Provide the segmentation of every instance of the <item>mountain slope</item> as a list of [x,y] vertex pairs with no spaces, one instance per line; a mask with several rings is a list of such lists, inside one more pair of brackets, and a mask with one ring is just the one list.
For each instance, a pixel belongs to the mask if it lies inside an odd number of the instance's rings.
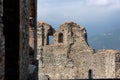
[[93,48],[97,50],[102,49],[113,49],[120,50],[120,29],[115,29],[117,30],[113,30],[109,32],[104,33],[90,37],[88,37],[88,41],[89,45],[93,47]]

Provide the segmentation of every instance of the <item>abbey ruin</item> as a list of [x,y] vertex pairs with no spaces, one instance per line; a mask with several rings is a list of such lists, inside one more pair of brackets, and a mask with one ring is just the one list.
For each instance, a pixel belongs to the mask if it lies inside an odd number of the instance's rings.
[[[98,78],[99,79],[103,78],[106,79],[106,78],[113,79],[120,78],[120,54],[118,51],[114,50],[101,50],[96,52],[88,45],[87,40],[87,34],[85,28],[73,22],[67,22],[60,26],[60,27],[57,31],[48,24],[44,22],[38,22],[38,26],[36,25],[37,23],[37,0],[0,0],[0,80],[45,80],[46,78],[50,78],[50,80],[59,79],[87,79],[91,77],[90,75],[92,75],[94,79]],[[53,39],[53,43],[51,44],[50,38],[52,37]]]
[[[87,40],[87,33],[85,28],[73,22],[67,22],[61,25],[60,26],[58,30],[56,32],[55,30],[52,26],[46,23],[41,21],[42,22],[38,22],[37,27],[37,49],[38,53],[37,58],[39,60],[38,67],[38,75],[40,80],[41,80],[46,76],[50,78],[51,79],[87,79],[89,78],[89,74],[92,74],[93,78],[120,78],[120,54],[118,54],[118,51],[114,50],[101,50],[96,52],[88,45]],[[53,39],[53,43],[51,44],[49,39],[52,35]]]

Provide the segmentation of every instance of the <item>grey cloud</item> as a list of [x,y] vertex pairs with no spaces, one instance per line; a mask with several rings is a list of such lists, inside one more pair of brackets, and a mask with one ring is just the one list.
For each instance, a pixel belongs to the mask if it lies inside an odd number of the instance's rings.
[[[104,0],[107,1],[103,3],[101,2],[99,1],[101,0],[74,0],[74,3],[73,0],[68,2],[67,2],[68,0],[65,2],[64,2],[65,0],[59,0],[60,1],[61,1],[61,3],[57,3],[58,0],[55,3],[54,1],[55,4],[52,5],[52,3],[44,2],[44,4],[41,3],[41,6],[39,2],[37,3],[39,4],[38,7],[38,20],[43,20],[51,24],[52,24],[56,25],[53,27],[55,27],[65,22],[66,21],[73,21],[80,24],[84,26],[88,29],[88,32],[95,32],[91,30],[94,29],[100,29],[100,27],[104,27],[109,28],[113,26],[120,26],[120,23],[117,22],[120,21],[119,13],[120,11],[120,0]],[[96,2],[92,3],[92,1],[98,1],[100,2]],[[52,1],[54,0],[49,0]]]

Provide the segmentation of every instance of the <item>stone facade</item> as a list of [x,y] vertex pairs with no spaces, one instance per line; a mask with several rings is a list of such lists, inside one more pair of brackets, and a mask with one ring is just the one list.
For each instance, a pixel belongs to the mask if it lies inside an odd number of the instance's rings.
[[[13,79],[18,80],[28,80],[29,76],[29,72],[30,72],[29,68],[30,62],[30,58],[29,53],[31,52],[31,48],[30,47],[34,48],[34,41],[31,39],[34,37],[29,35],[33,34],[33,31],[31,32],[31,24],[33,24],[32,27],[35,27],[36,23],[36,10],[37,8],[33,6],[36,6],[36,0],[21,0],[17,1],[15,0],[11,1],[7,0],[4,0],[4,7],[3,4],[3,0],[0,0],[0,80],[4,80],[4,76],[5,76],[5,80],[9,80]],[[6,78],[5,71],[7,72],[11,72],[12,73],[7,73],[6,72],[7,76]],[[31,16],[34,20],[32,23],[31,20]],[[11,38],[7,38],[9,37],[8,32],[9,32]],[[17,6],[13,3],[19,4]],[[8,14],[6,14],[6,11],[8,11]],[[16,25],[12,25],[13,22]],[[9,15],[9,14],[13,14],[14,15]],[[10,51],[5,51],[5,50],[9,50]],[[4,15],[3,17],[3,13],[4,11]],[[4,68],[6,69],[8,70],[4,70]],[[4,25],[9,24],[6,26]],[[18,73],[15,75],[13,74]],[[16,12],[16,13],[13,12],[17,11]],[[7,20],[5,19],[6,17],[7,19]],[[16,51],[17,53],[17,54],[15,53]],[[13,6],[8,6],[11,5]],[[14,76],[15,78],[12,77]],[[16,7],[14,7],[15,5]],[[4,20],[3,18],[4,16]],[[12,38],[11,36],[12,34]],[[7,44],[7,48],[6,46]],[[12,48],[12,52],[11,50]],[[13,54],[14,52],[14,56]],[[7,64],[7,68],[6,66]],[[9,75],[9,79],[8,77]],[[31,78],[30,80],[32,80]],[[8,3],[9,2],[11,3]],[[18,32],[15,32],[16,31]],[[17,35],[14,35],[15,34]],[[17,42],[14,42],[15,41]],[[12,58],[14,59],[11,59]],[[8,67],[9,66],[11,67]]]
[[4,60],[5,52],[5,41],[3,33],[3,26],[4,28],[3,23],[3,0],[0,0],[0,80],[4,80],[4,66],[5,66],[4,61],[5,59]]
[[115,69],[116,75],[115,73],[116,78],[120,78],[120,53],[117,53],[115,56]]
[[[27,79],[32,80],[36,80],[36,78],[30,78],[32,79],[28,78],[31,77],[28,75],[33,74],[30,72],[33,72],[31,66],[35,66],[30,62],[32,61],[31,57],[32,59],[31,55],[31,53],[33,57],[34,55],[34,40],[36,40],[34,37],[34,32],[36,28],[36,6],[35,8],[36,4],[36,0],[21,0],[20,3],[20,51],[19,49],[20,53],[20,57],[19,55],[20,59],[20,80],[29,80]],[[33,76],[33,77],[37,77],[35,76],[37,75]]]
[[[56,79],[86,79],[90,77],[91,74],[93,77],[94,78],[117,78],[119,74],[117,74],[116,71],[119,73],[119,70],[117,69],[120,69],[115,61],[116,59],[116,54],[118,54],[118,51],[112,50],[103,50],[95,52],[88,44],[87,41],[87,33],[84,27],[77,24],[73,22],[67,22],[61,25],[57,31],[56,31],[48,24],[44,22],[38,22],[37,29],[37,36],[38,46],[37,44],[38,52],[37,59],[39,60],[39,64],[38,68],[39,68],[38,74],[39,76],[39,80],[41,80],[45,78]],[[52,40],[52,39],[48,39],[52,36],[53,39],[53,44],[50,44],[50,40]],[[120,57],[117,57],[117,59],[120,58]]]
[[[39,75],[39,80],[43,80],[48,78],[55,79],[67,79],[88,78],[89,76],[88,71],[89,73],[93,72],[93,78],[120,78],[120,67],[119,69],[120,63],[120,55],[117,51],[111,50],[100,51],[96,52],[88,45],[87,40],[87,34],[85,28],[75,23],[71,22],[66,22],[65,24],[61,25],[59,30],[55,31],[49,24],[43,22],[39,22],[38,25],[38,31],[36,31],[36,0],[22,0],[18,1],[19,6],[17,6],[17,8],[12,9],[15,5],[13,4],[17,1],[15,0],[12,1],[9,1],[12,3],[6,3],[13,6],[6,9],[10,11],[8,12],[13,12],[14,14],[14,9],[18,10],[17,14],[11,16],[7,15],[8,21],[13,22],[17,19],[21,18],[20,19],[20,20],[16,26],[8,28],[8,26],[7,29],[14,28],[16,28],[12,30],[15,35],[14,30],[18,29],[20,30],[15,33],[18,34],[19,32],[19,36],[14,38],[10,40],[14,43],[14,47],[17,46],[17,48],[13,48],[13,53],[14,51],[18,52],[19,56],[13,55],[9,57],[9,59],[18,57],[15,62],[16,65],[20,64],[19,65],[16,70],[18,71],[18,67],[19,69],[19,78],[15,78],[18,80],[28,80],[37,80],[37,75]],[[3,0],[0,0],[0,80],[4,80],[4,73],[5,75],[4,69],[6,65],[4,64],[5,60],[5,54],[9,56],[10,55],[6,54],[5,47],[6,49],[5,42],[7,38],[8,43],[9,41],[8,35],[3,34],[4,32],[3,28],[5,28],[6,26],[3,25]],[[34,58],[35,61],[36,54],[37,54],[37,58],[39,60],[38,67],[39,69],[37,74],[37,64],[32,62]],[[16,43],[19,43],[19,47],[11,40],[15,39],[19,40],[18,39],[20,40]],[[50,43],[49,38],[53,36],[53,44]],[[34,54],[31,56],[29,55],[34,48]],[[9,70],[12,68],[6,67],[6,69],[9,68]],[[17,77],[13,75],[12,75],[12,77]],[[6,80],[12,80],[7,78]],[[16,66],[11,64],[11,65],[13,66],[11,67]],[[8,1],[10,0],[6,0],[4,2]],[[13,18],[15,17],[20,17],[18,18]],[[10,49],[11,47],[13,45],[10,45]],[[36,41],[36,37],[38,37],[37,39]],[[38,40],[38,44],[36,43]],[[38,51],[38,55],[37,53],[37,49]],[[10,74],[12,73],[8,73],[6,74]],[[38,36],[35,35],[38,34]],[[30,74],[30,79],[29,77]]]
[[36,38],[37,34],[35,33],[37,33],[36,29],[37,31],[36,26],[37,22],[36,21],[36,17],[37,15],[36,16],[37,12],[36,8],[37,10],[36,5],[37,7],[36,2],[38,0],[30,0],[29,16],[29,48],[30,46],[29,51],[29,68],[28,66],[29,72],[29,80],[37,80],[37,75],[38,75],[37,71],[38,73],[37,68],[37,61],[36,58],[37,50],[36,46],[37,48],[36,44],[37,46]]
[[20,57],[19,55],[20,59],[20,80],[27,80],[28,79],[28,75],[29,71],[28,72],[29,60],[29,26],[28,28],[29,24],[28,21],[29,23],[29,15],[26,14],[29,14],[29,0],[21,0],[20,3],[20,51],[19,49],[20,53]]

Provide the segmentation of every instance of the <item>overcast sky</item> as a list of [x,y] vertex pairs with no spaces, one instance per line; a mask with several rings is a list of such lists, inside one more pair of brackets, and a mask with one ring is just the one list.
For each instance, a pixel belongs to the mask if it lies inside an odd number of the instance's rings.
[[115,29],[120,28],[120,0],[38,0],[37,5],[38,5],[37,9],[38,7],[37,13],[38,11],[37,17],[38,15],[38,21],[42,20],[48,23],[54,27],[56,29],[62,24],[67,21],[72,21],[85,27],[86,27],[88,34],[93,35],[97,33],[108,31],[117,28]]

